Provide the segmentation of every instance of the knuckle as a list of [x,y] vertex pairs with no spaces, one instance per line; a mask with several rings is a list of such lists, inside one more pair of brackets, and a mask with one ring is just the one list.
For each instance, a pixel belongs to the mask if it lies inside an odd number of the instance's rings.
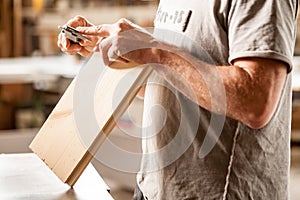
[[84,16],[77,15],[71,19],[67,22],[67,25],[74,27],[81,26],[86,26],[87,24],[86,18],[82,17]]
[[86,20],[83,16],[79,15],[76,15],[74,18],[74,20],[79,21],[86,21]]
[[118,23],[125,23],[127,20],[124,18],[120,18],[118,21]]
[[122,18],[118,20],[116,24],[119,29],[121,30],[128,29],[128,24],[129,26],[128,20],[126,18]]
[[83,18],[81,15],[77,15],[73,18],[79,20]]

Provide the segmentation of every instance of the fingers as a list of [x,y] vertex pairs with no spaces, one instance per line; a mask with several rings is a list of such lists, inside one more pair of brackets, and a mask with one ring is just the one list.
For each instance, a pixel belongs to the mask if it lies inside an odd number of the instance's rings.
[[58,42],[57,43],[59,47],[60,47],[62,51],[71,55],[73,55],[77,53],[77,52],[81,50],[81,46],[77,44],[71,44],[70,39],[69,41],[66,37],[65,38],[63,34],[59,34],[58,38]]
[[108,52],[110,48],[112,45],[110,39],[111,38],[105,38],[104,40],[103,38],[99,44],[99,49],[100,53],[102,56],[103,61],[106,66],[109,66],[111,63],[112,62],[108,54]]
[[125,58],[124,59],[120,53],[117,43],[117,38],[113,36],[111,36],[106,38],[101,40],[102,41],[98,44],[98,48],[102,56],[103,61],[106,66],[110,66],[113,62],[120,62],[127,63],[130,61]]
[[[125,62],[125,63],[129,62],[129,61],[121,57],[119,50],[118,37],[122,32],[136,28],[135,27],[131,25],[133,24],[127,20],[122,18],[115,23],[109,25],[105,24],[100,26],[97,26],[97,30],[93,29],[93,34],[97,34],[101,37],[98,42],[95,49],[93,49],[99,51],[102,55],[103,61],[105,65],[109,66],[111,63],[116,61],[121,62]],[[86,33],[91,33],[86,29],[85,29]]]
[[98,29],[99,26],[91,26],[87,27],[81,26],[79,26],[75,29],[78,31],[83,34],[88,35],[94,35],[92,36],[100,34],[98,33],[99,29],[98,31],[99,27]]
[[98,41],[99,40],[95,37],[91,38],[90,37],[90,41],[83,41],[85,40],[80,41],[79,45],[82,47],[78,53],[83,56],[87,57],[91,56],[94,51],[96,45]]
[[[96,26],[91,23],[85,18],[81,16],[76,16],[65,24],[74,28],[89,39],[89,41],[83,40],[78,44],[71,43],[69,39],[67,39],[63,33],[59,33],[57,44],[61,49],[64,52],[72,55],[77,53],[83,56],[90,56],[95,50],[99,50],[102,53],[104,62],[108,65],[114,61],[129,62],[120,56],[120,48],[121,44],[119,39],[121,34],[126,31],[134,29],[143,29],[129,21],[125,19],[121,19],[113,24],[105,24]],[[130,39],[126,39],[123,41],[131,41],[130,44],[135,42],[135,38],[127,35]]]
[[115,29],[114,25],[103,24],[103,25],[88,27],[77,27],[76,30],[83,34],[85,34],[87,36],[96,36],[104,38],[108,37],[113,34],[116,33],[116,27]]
[[101,52],[103,56],[104,63],[108,65],[112,61],[116,60],[116,56],[112,54],[114,53],[113,52],[110,48],[111,44],[108,38],[113,35],[114,35],[118,32],[114,24],[108,25],[110,24],[103,24],[103,25],[87,27],[77,27],[76,30],[83,34],[90,39],[90,41],[86,41],[82,40],[79,44],[83,47],[79,53],[78,51],[79,54],[84,56],[93,54],[92,53],[92,52],[101,50]]
[[79,46],[80,45],[88,50],[92,51],[95,47],[99,39],[99,37],[98,36],[94,36],[84,35],[90,40],[82,40],[79,42]]
[[80,33],[88,35],[96,35],[99,37],[108,37],[128,30],[137,29],[142,29],[128,20],[122,18],[115,23],[113,24],[106,24],[95,26],[86,27],[82,26],[76,28]]
[[104,37],[105,38],[115,34],[118,32],[113,24],[103,24],[105,25],[101,25],[97,27],[98,31],[98,35],[101,37]]
[[[98,37],[93,36],[89,36],[87,37],[91,40],[89,41],[81,41],[79,44],[73,43],[68,39],[66,38],[64,33],[61,32],[58,36],[57,46],[64,52],[68,54],[74,55],[74,54],[78,53],[83,56],[90,55],[94,48],[98,40]],[[85,18],[81,16],[76,16],[68,21],[65,25],[70,26],[74,28],[78,27],[85,27],[83,28],[92,27],[96,27]]]
[[90,51],[85,48],[81,48],[81,50],[77,52],[79,55],[86,57],[90,57],[92,55],[93,51]]

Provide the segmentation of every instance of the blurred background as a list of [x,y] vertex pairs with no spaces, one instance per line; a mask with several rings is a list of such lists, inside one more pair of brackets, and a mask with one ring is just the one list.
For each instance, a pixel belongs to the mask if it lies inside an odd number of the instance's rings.
[[[0,153],[23,153],[30,152],[28,146],[49,114],[52,110],[69,84],[79,71],[85,59],[77,55],[71,56],[62,54],[57,45],[58,26],[65,24],[67,20],[77,15],[84,15],[94,24],[112,23],[123,17],[127,18],[143,27],[152,27],[158,0],[0,0]],[[296,186],[300,186],[300,23],[298,23],[298,31],[295,49],[293,77],[293,108],[291,124],[292,128],[291,143],[292,149],[291,158],[292,162],[291,169],[291,199],[299,199],[300,193]],[[129,110],[122,118],[110,136],[112,141],[128,151],[141,152],[141,145],[139,140],[123,133],[137,131],[135,124],[139,124],[142,116],[143,100],[135,99]],[[113,169],[94,159],[94,165],[111,189],[111,194],[117,199],[131,199],[133,189],[135,185],[135,174],[122,172]]]

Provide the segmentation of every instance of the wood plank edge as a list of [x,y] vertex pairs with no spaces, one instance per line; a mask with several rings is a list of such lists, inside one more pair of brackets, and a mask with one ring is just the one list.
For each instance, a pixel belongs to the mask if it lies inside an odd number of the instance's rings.
[[117,121],[123,114],[132,102],[136,96],[139,90],[143,85],[152,72],[154,70],[150,67],[145,67],[140,74],[129,90],[129,91],[133,91],[126,94],[125,96],[118,106],[115,111],[101,131],[96,137],[94,141],[91,145],[91,146],[82,158],[79,163],[74,169],[73,171],[65,182],[66,183],[72,187],[77,181],[85,169],[94,157],[101,145],[109,135],[115,126],[117,122]]

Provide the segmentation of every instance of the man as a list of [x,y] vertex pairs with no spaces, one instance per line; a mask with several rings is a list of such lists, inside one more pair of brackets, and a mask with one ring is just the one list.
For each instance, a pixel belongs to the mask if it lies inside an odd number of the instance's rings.
[[[95,47],[101,52],[104,62],[108,65],[112,62],[135,62],[155,70],[148,81],[145,94],[144,123],[143,136],[143,150],[144,156],[137,180],[142,199],[288,199],[289,153],[291,102],[291,76],[297,6],[297,0],[282,0],[217,1],[180,1],[162,0],[159,5],[153,36],[123,18],[114,24],[95,26],[82,17],[76,17],[67,23],[89,37],[92,41],[73,45],[60,33],[58,44],[64,52],[71,54],[79,53],[84,56],[89,56]],[[157,109],[156,104],[164,109]]]

